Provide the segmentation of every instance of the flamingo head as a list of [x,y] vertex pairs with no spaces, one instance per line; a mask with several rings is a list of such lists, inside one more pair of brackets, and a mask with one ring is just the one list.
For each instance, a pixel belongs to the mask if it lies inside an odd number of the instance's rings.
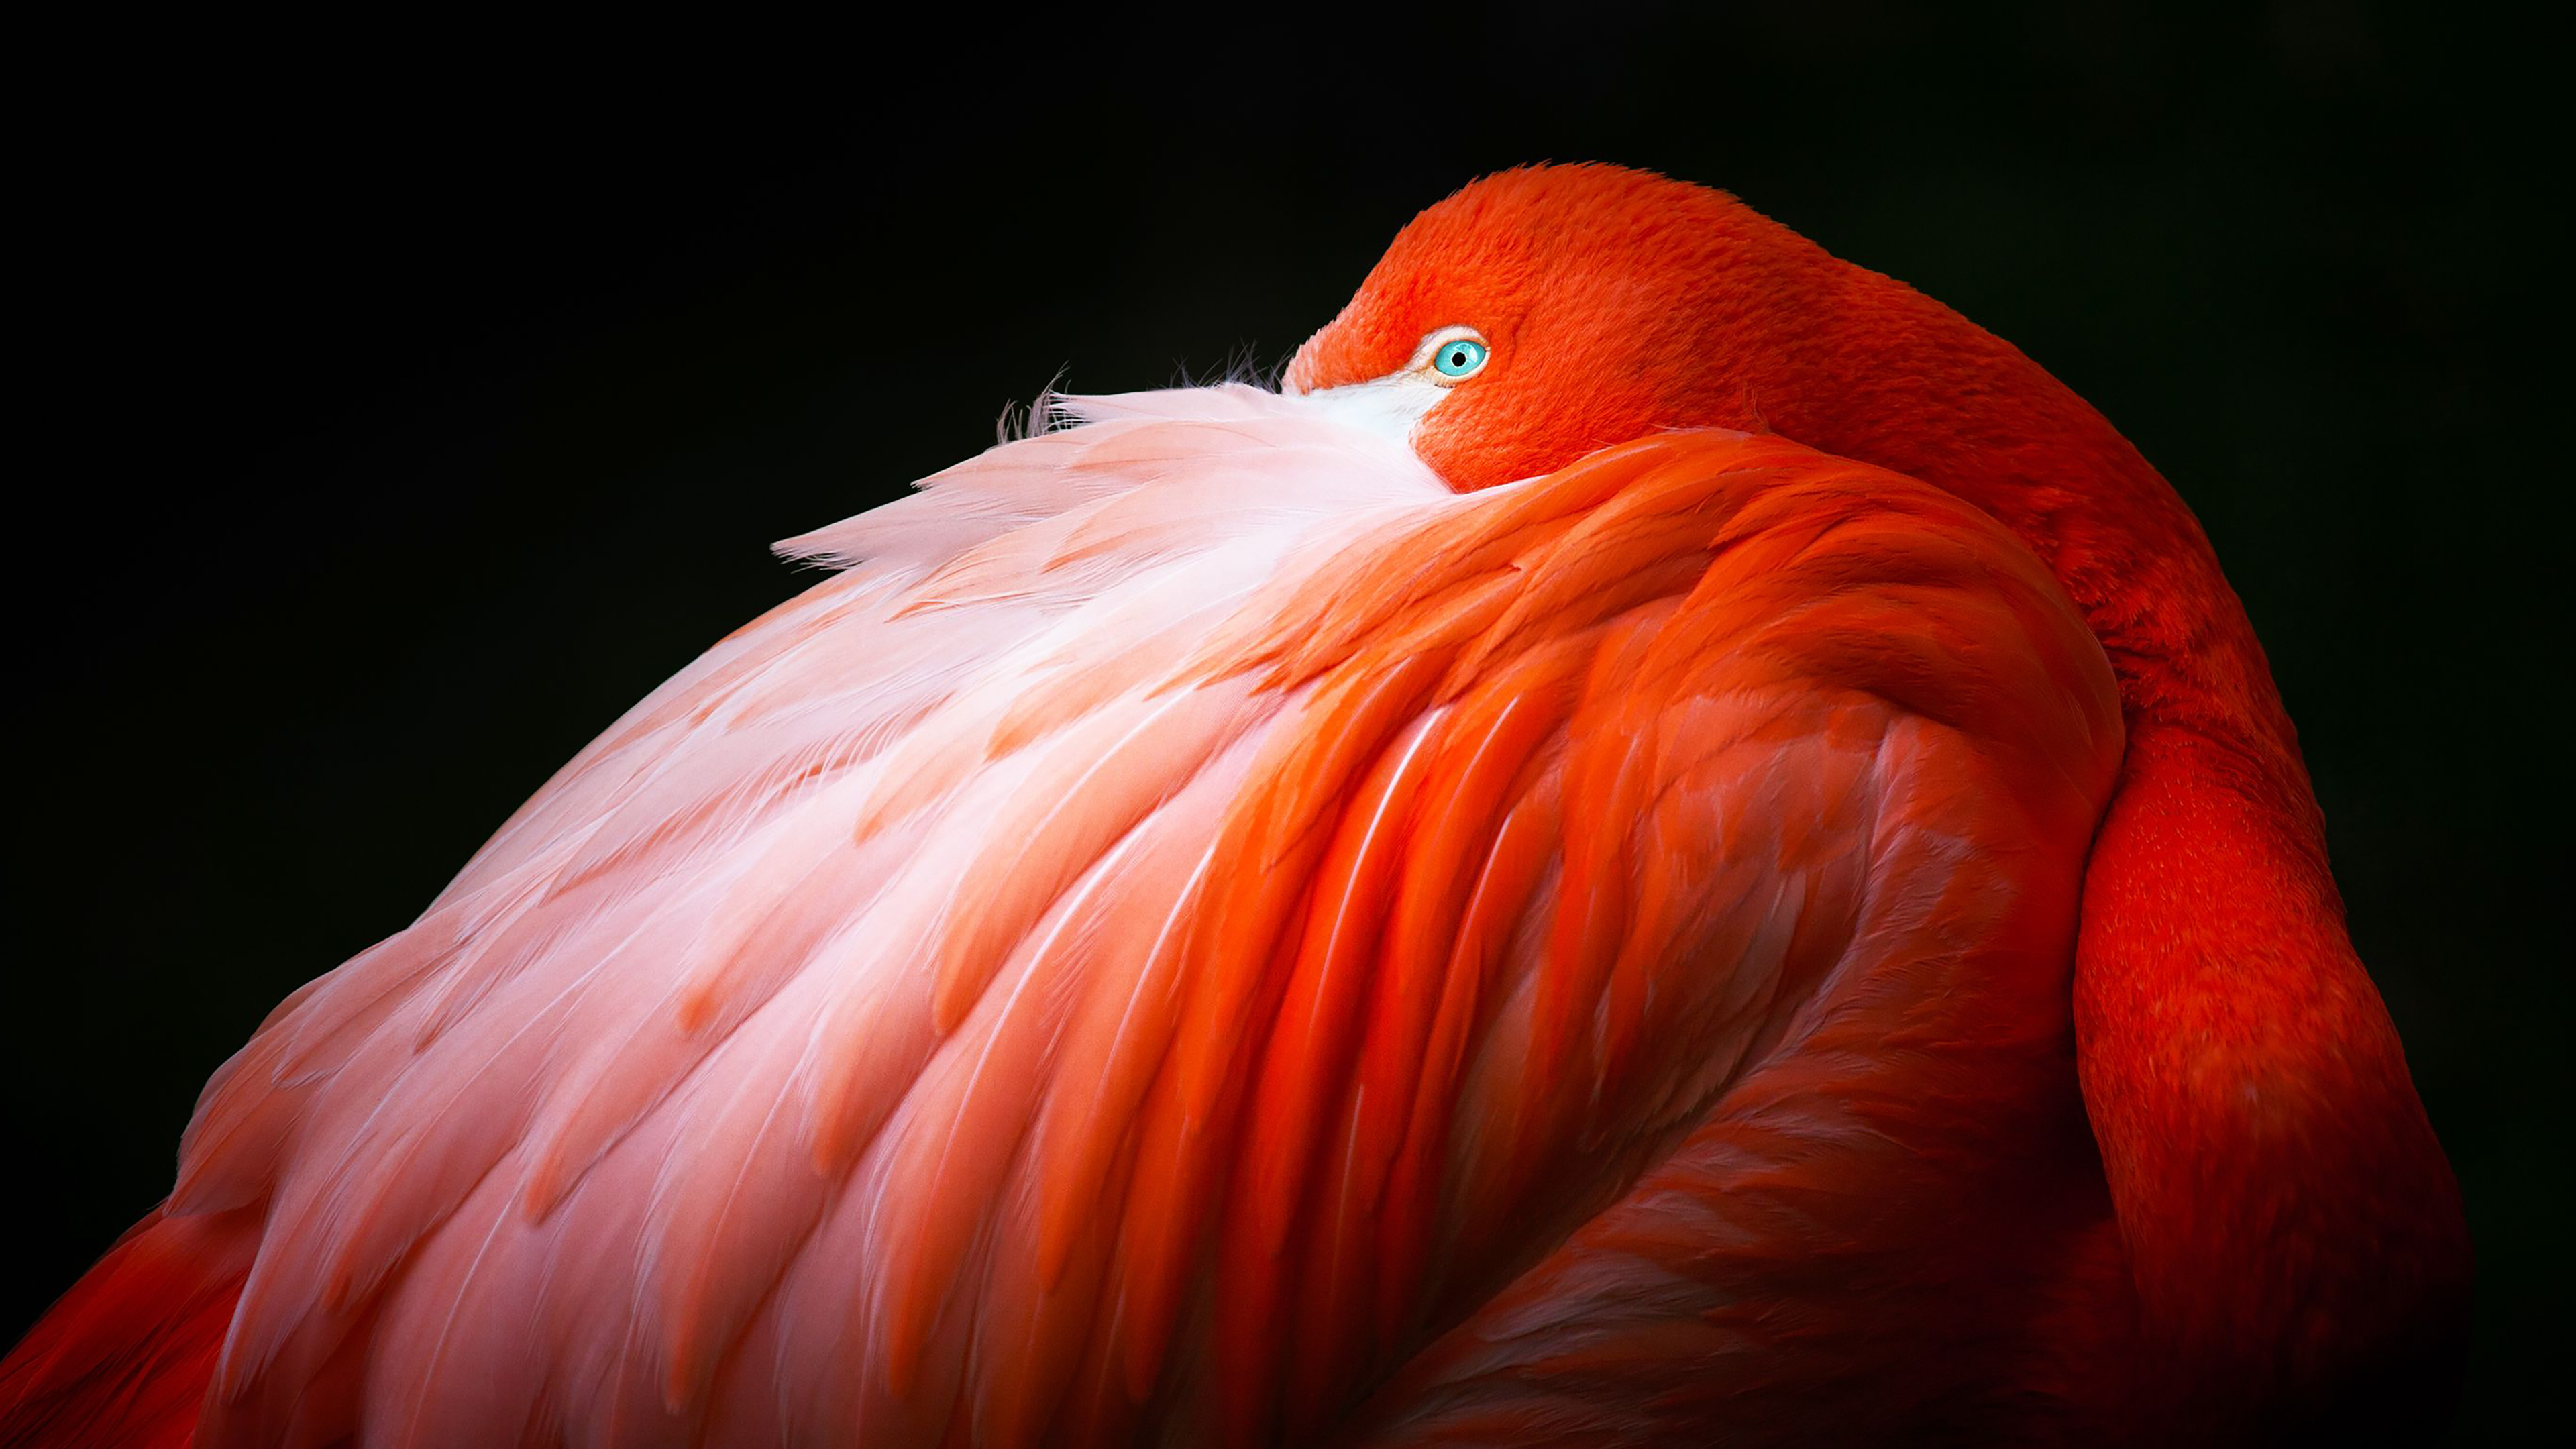
[[1282,384],[1360,425],[1399,436],[1461,492],[1549,472],[1596,449],[1673,427],[1762,426],[1756,376],[1777,369],[1780,322],[1818,289],[1834,264],[1821,252],[1722,193],[1629,168],[1589,164],[1522,168],[1479,180],[1422,213],[1398,235],[1348,305],[1294,357]]

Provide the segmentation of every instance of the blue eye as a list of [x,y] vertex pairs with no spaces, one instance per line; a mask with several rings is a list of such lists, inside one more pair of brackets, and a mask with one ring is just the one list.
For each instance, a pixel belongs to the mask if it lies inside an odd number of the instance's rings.
[[1441,343],[1433,354],[1432,363],[1438,373],[1449,378],[1464,378],[1473,374],[1481,368],[1489,357],[1489,349],[1479,340],[1461,337]]

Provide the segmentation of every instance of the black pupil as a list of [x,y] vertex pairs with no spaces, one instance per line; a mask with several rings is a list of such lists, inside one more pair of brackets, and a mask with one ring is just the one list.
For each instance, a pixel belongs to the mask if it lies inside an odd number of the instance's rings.
[[1450,366],[1455,367],[1462,367],[1466,365],[1466,355],[1463,348],[1454,349],[1450,355]]

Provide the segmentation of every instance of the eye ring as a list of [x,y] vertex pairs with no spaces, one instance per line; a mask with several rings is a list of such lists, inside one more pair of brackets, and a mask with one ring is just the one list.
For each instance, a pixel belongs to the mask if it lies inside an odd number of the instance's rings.
[[1486,342],[1470,328],[1443,329],[1426,339],[1421,363],[1441,385],[1453,385],[1474,376],[1490,361],[1491,351]]

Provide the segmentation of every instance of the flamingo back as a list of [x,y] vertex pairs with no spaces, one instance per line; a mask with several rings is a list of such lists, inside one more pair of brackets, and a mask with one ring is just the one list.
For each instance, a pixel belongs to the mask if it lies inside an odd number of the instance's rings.
[[[1608,449],[1547,477],[1456,495],[1401,444],[1347,429],[1304,400],[1226,387],[1067,401],[1071,420],[932,477],[917,495],[781,546],[841,571],[721,642],[628,713],[509,820],[415,924],[290,997],[205,1089],[164,1221],[225,1225],[248,1268],[207,1388],[197,1444],[995,1444],[1309,1437],[1350,1421],[1388,1438],[1471,1439],[1508,1411],[1612,1442],[1712,1421],[1819,1425],[1793,1349],[1821,1344],[1905,1382],[1904,1353],[1943,1320],[1970,1353],[2025,1354],[2028,1319],[1955,1245],[2029,1227],[1995,1204],[2027,1197],[2014,1143],[2081,1123],[2067,1051],[2067,970],[2085,847],[2121,757],[2121,716],[2103,653],[2044,567],[1985,515],[1932,487],[1771,437],[1677,432]],[[1853,1309],[1875,1273],[1892,1296],[1884,1321]],[[1783,1265],[1841,1264],[1833,1295]]]

